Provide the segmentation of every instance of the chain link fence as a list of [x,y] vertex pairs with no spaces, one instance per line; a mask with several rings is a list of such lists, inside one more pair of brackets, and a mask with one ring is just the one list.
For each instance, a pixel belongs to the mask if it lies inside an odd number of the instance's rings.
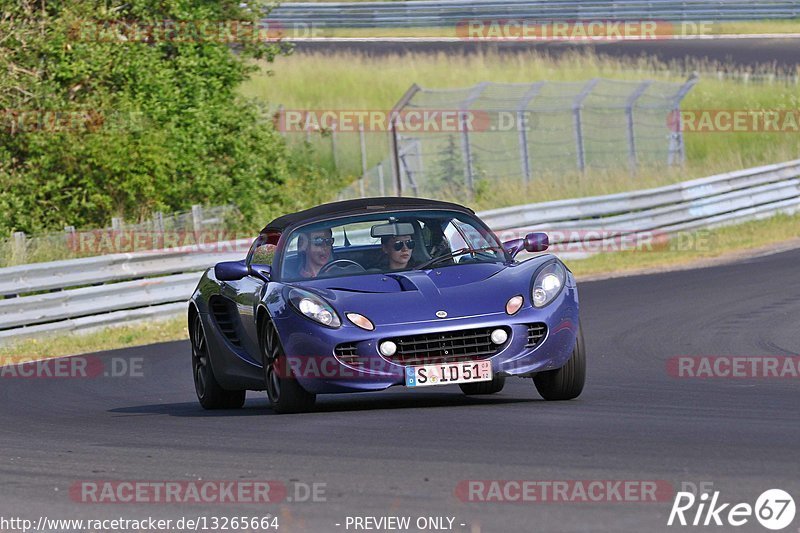
[[[456,89],[422,89],[414,84],[393,109],[389,133],[391,150],[388,158],[364,173],[362,178],[340,193],[340,199],[383,194],[471,199],[476,192],[489,189],[499,182],[523,187],[533,180],[556,179],[565,174],[582,173],[589,169],[635,174],[641,166],[655,167],[681,164],[685,158],[683,138],[679,126],[680,103],[697,81],[697,75],[693,75],[683,83],[656,81],[623,81],[598,78],[582,82],[539,82],[527,84],[481,83],[472,87]],[[387,168],[391,171],[391,187],[387,186]]]

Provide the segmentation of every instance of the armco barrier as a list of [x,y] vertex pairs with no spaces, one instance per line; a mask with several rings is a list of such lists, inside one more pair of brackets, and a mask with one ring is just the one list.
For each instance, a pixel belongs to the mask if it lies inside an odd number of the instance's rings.
[[[242,259],[248,240],[220,244],[213,253],[194,250],[142,252],[27,265],[0,269],[0,317],[0,341],[61,331],[73,331],[145,319],[178,315],[186,311],[186,302],[196,285],[202,270],[220,261]],[[482,212],[478,215],[502,237],[507,231],[517,235],[525,231],[577,230],[581,232],[560,231],[552,241],[556,244],[568,242],[572,235],[584,232],[582,239],[603,239],[607,231],[621,236],[655,231],[662,235],[718,226],[771,216],[777,213],[793,214],[800,211],[800,159],[783,163],[727,173],[659,188],[602,196],[524,205]]]
[[268,21],[286,24],[301,24],[305,26],[360,28],[446,26],[454,26],[467,20],[564,20],[568,21],[589,20],[725,21],[771,19],[790,19],[800,17],[800,0],[771,0],[755,2],[744,0],[723,0],[719,1],[697,0],[587,0],[417,0],[394,2],[349,2],[283,3],[268,14]]

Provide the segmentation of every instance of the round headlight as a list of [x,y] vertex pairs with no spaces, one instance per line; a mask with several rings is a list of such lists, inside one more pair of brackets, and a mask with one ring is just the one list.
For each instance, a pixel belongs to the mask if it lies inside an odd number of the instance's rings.
[[546,303],[547,299],[547,292],[542,288],[537,287],[533,291],[533,301],[535,306],[540,307]]
[[381,354],[386,357],[390,357],[394,355],[397,350],[397,346],[394,342],[390,341],[385,341],[380,344],[379,349]]
[[532,299],[535,307],[542,307],[550,303],[560,292],[565,283],[566,277],[566,268],[559,262],[553,262],[541,269],[535,279],[532,291]]
[[506,342],[508,336],[507,332],[503,329],[496,329],[492,331],[490,337],[492,342],[497,345],[501,345]]
[[304,316],[326,326],[337,328],[341,325],[341,321],[331,306],[324,300],[320,297],[307,291],[294,288],[289,291],[289,300],[296,309]]

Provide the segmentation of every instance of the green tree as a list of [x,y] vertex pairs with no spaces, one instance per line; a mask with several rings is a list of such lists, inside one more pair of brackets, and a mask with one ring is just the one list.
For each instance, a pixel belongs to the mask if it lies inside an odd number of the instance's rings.
[[446,142],[438,153],[437,161],[432,176],[432,189],[440,191],[446,197],[457,199],[461,199],[464,186],[464,163],[460,145],[455,136],[451,133],[447,138]]
[[272,60],[288,51],[284,44],[264,40],[256,22],[261,13],[242,9],[238,0],[199,1],[121,0],[0,0],[0,71],[0,218],[0,231],[59,229],[65,224],[80,226],[106,225],[113,215],[136,220],[154,211],[185,210],[193,203],[237,204],[247,220],[257,216],[256,227],[271,215],[298,207],[297,191],[335,186],[335,180],[310,162],[307,154],[290,150],[258,104],[242,99],[236,88],[256,68],[253,59]]

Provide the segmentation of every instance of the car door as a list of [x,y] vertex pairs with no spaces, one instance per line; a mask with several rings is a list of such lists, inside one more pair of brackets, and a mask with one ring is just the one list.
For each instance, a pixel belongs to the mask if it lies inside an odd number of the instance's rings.
[[268,235],[260,235],[253,244],[247,257],[246,262],[249,272],[247,276],[241,280],[235,300],[243,335],[243,346],[254,362],[261,365],[261,359],[255,313],[265,285],[269,282],[273,260],[279,235],[270,234]]
[[245,260],[249,273],[238,280],[221,282],[220,291],[221,300],[211,302],[211,308],[220,329],[239,354],[254,364],[262,364],[255,321],[255,311],[265,285],[269,278],[277,237],[261,235],[252,244]]

